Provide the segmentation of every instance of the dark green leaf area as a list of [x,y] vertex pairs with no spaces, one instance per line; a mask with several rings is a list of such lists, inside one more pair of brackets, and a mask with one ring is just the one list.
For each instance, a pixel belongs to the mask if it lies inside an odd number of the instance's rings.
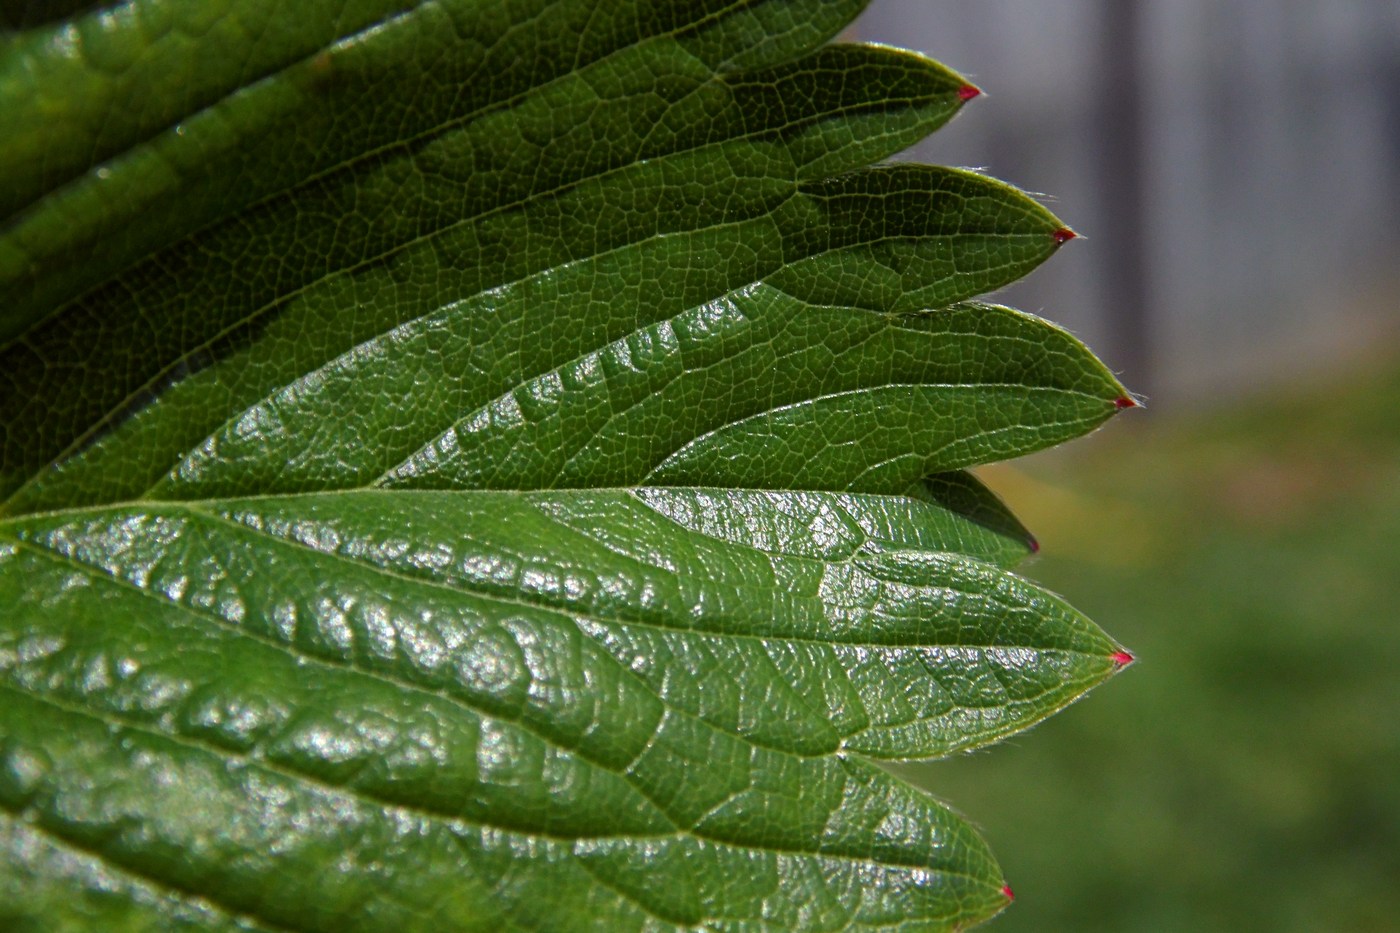
[[[177,244],[67,305],[0,352],[0,410],[5,428],[0,480],[14,481],[82,447],[195,371],[217,383],[177,419],[183,429],[165,449],[187,446],[216,425],[199,421],[246,394],[248,400],[393,327],[488,288],[600,256],[604,263],[633,249],[694,263],[688,287],[676,292],[692,301],[706,300],[776,269],[781,263],[860,235],[860,225],[840,223],[832,230],[807,206],[819,193],[796,198],[798,182],[877,159],[925,135],[956,111],[959,79],[927,60],[879,48],[833,47],[791,64],[733,77],[716,74],[690,57],[652,49],[608,81],[580,71],[507,109],[448,124],[430,138],[364,155]],[[31,269],[30,249],[20,244],[15,267]],[[706,245],[721,258],[702,267],[698,262]],[[662,80],[680,62],[693,72]]]
[[[289,523],[266,501],[229,505],[225,514],[115,515],[25,528],[0,554],[2,596],[20,609],[0,627],[0,730],[4,735],[0,805],[40,840],[161,891],[199,891],[201,902],[275,926],[382,929],[404,922],[476,929],[484,917],[567,930],[601,910],[627,930],[650,918],[670,925],[751,921],[761,914],[798,927],[811,897],[821,894],[826,928],[905,921],[946,924],[981,916],[1001,906],[1000,875],[980,839],[951,813],[882,772],[843,755],[810,757],[730,734],[647,688],[646,674],[599,648],[579,607],[561,613],[537,589],[544,558],[520,574],[512,601],[495,585],[412,571],[396,543],[376,554],[351,535],[377,520],[363,515],[334,528],[321,517]],[[212,547],[220,530],[281,540],[215,580],[202,568],[231,549]],[[479,547],[457,566],[501,580],[503,557]],[[310,911],[296,892],[326,865],[334,865]],[[443,514],[440,501],[407,524],[412,530]],[[378,878],[385,861],[395,866],[392,893]],[[652,614],[674,611],[670,594],[661,594]],[[32,848],[4,854],[10,860],[35,858]],[[620,603],[626,594],[576,596]],[[325,580],[315,593],[304,593],[307,578]],[[865,884],[874,897],[847,897]],[[33,593],[58,593],[41,607]]]
[[[657,237],[482,293],[376,335],[311,373],[299,372],[267,402],[236,417],[180,470],[181,495],[232,495],[261,490],[300,491],[389,480],[389,473],[459,418],[467,425],[504,392],[506,405],[550,389],[564,370],[600,365],[609,356],[630,372],[634,350],[642,356],[640,380],[627,374],[612,403],[656,383],[686,360],[672,349],[678,327],[703,330],[701,357],[735,356],[716,370],[760,366],[781,351],[798,383],[751,391],[747,403],[808,389],[830,366],[818,358],[873,327],[896,333],[888,314],[956,302],[1024,274],[1055,251],[1058,221],[1018,191],[967,172],[902,165],[814,183],[771,213],[706,229]],[[321,345],[300,339],[289,319],[249,349],[173,386],[78,457],[34,478],[11,499],[13,511],[139,496],[204,436],[191,428],[286,362]],[[1108,415],[1122,390],[1084,348],[1038,325],[1028,339],[1003,341],[1001,367],[1040,366],[1038,342],[1048,342],[1048,362],[1103,399],[1084,398],[1078,411],[1054,413],[1062,430],[1009,438],[996,455],[1008,456],[1081,434]],[[576,480],[505,473],[500,480],[461,476],[427,479],[420,464],[405,461],[399,471],[418,483],[522,487],[553,483],[614,483],[642,464],[635,458]],[[824,376],[832,387],[879,379],[889,365],[880,362]],[[772,347],[740,352],[789,318],[799,319]],[[1000,248],[963,257],[958,244],[981,237],[996,239]],[[703,374],[671,385],[672,397],[702,380],[723,392],[724,381]],[[842,300],[885,309],[862,325]],[[311,440],[322,453],[285,457],[284,439],[294,445]],[[614,389],[606,383],[588,394],[595,417]],[[39,392],[22,404],[36,420],[51,409]],[[332,457],[322,456],[331,425],[345,426]],[[892,342],[888,337],[855,350],[870,358]],[[300,434],[295,425],[308,416],[317,424],[312,436]],[[656,438],[653,456],[670,454],[661,445],[690,438]],[[782,288],[753,282],[761,273],[773,276]],[[906,485],[923,474],[906,462]],[[205,476],[211,458],[226,465]],[[834,346],[799,349],[830,338]],[[957,360],[952,343],[940,358]],[[922,352],[912,342],[901,356]],[[923,472],[950,468],[930,462]],[[33,460],[30,447],[15,454]],[[495,469],[484,461],[469,469]]]
[[[11,141],[0,153],[0,175],[12,181],[0,196],[0,218],[28,205],[0,227],[1,339],[146,254],[247,207],[283,200],[306,180],[398,159],[467,123],[490,119],[504,143],[530,141],[515,157],[540,156],[539,145],[555,133],[558,152],[578,119],[595,121],[594,132],[575,136],[595,156],[608,152],[611,133],[623,152],[640,137],[624,133],[630,121],[597,92],[631,83],[633,112],[641,119],[661,113],[694,83],[694,75],[768,68],[810,51],[841,28],[864,4],[859,0],[722,0],[714,2],[555,0],[544,7],[536,0],[439,0],[310,0],[298,3],[293,17],[276,0],[140,0],[54,27],[0,39],[0,137]],[[535,104],[536,131],[499,116],[544,98],[554,112]],[[889,80],[893,108],[902,103],[899,80]]]
[[[229,0],[192,4],[139,0],[124,4],[105,3],[106,10],[80,10],[97,4],[67,3],[77,15],[71,23],[57,23],[6,39],[0,91],[15,104],[5,109],[0,128],[11,130],[0,167],[9,180],[0,197],[0,218],[10,214],[82,172],[245,85],[274,73],[332,42],[412,6],[414,0],[357,0],[351,3],[310,0],[302,17],[276,16],[276,0]],[[63,15],[5,15],[7,19],[53,21]],[[206,53],[217,48],[244,53],[215,58]],[[119,106],[136,95],[145,106]]]

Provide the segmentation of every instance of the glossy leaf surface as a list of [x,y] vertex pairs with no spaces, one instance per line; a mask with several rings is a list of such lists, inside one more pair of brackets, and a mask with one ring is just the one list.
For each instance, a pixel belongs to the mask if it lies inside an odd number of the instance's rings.
[[1030,272],[1062,243],[1064,224],[1016,189],[967,171],[875,163],[939,127],[964,104],[966,80],[909,52],[825,43],[862,5],[838,0],[386,3],[136,0],[9,34],[0,53],[0,171],[9,171],[0,252],[0,464],[0,916],[62,928],[415,929],[957,929],[1005,907],[1001,870],[967,822],[870,762],[951,754],[1008,736],[1064,706],[1116,671],[1119,646],[1065,603],[1010,571],[1035,543],[967,468],[1086,434],[1117,411],[1125,390],[1078,341],[1041,319],[973,299]]

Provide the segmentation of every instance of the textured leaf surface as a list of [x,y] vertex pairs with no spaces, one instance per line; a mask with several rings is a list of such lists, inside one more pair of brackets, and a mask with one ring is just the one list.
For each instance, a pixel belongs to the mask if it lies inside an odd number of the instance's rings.
[[84,928],[404,929],[963,928],[1006,906],[1000,869],[969,824],[869,761],[947,755],[1025,729],[1115,672],[1118,645],[1061,600],[1010,571],[1035,542],[965,467],[1045,448],[1089,431],[1117,411],[1125,390],[1078,341],[1034,316],[973,300],[1038,266],[1064,240],[1062,223],[1016,189],[972,173],[924,166],[869,166],[940,126],[963,104],[965,80],[924,58],[884,48],[822,45],[859,10],[857,1],[312,3],[134,1],[10,33],[0,60],[0,171],[10,173],[0,214],[0,437],[0,919]]

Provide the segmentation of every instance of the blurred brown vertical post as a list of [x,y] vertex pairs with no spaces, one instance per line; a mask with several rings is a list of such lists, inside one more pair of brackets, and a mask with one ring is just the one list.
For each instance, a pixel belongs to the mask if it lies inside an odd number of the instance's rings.
[[1102,295],[1109,355],[1107,361],[1134,391],[1150,395],[1154,382],[1151,348],[1152,326],[1146,250],[1146,161],[1147,153],[1142,45],[1142,4],[1137,0],[1102,0],[1098,6],[1100,31],[1097,171],[1104,208],[1097,239],[1102,255]]

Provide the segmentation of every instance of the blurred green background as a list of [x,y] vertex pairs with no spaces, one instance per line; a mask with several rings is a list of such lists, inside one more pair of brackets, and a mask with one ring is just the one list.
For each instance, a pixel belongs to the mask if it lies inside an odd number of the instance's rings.
[[1118,419],[1100,434],[1054,453],[982,472],[1042,540],[1042,556],[1022,571],[1075,603],[1138,655],[1139,663],[1029,734],[958,760],[906,767],[903,772],[981,825],[998,854],[1020,901],[990,926],[996,930],[1223,931],[1379,931],[1400,929],[1400,503],[1400,360],[1350,364],[1343,373],[1193,414]]
[[1044,316],[1076,332],[1150,405],[1116,419],[1098,435],[983,474],[1041,540],[1043,554],[1023,572],[1059,592],[1140,656],[1140,663],[1034,731],[974,756],[905,770],[984,828],[1019,898],[992,931],[1400,931],[1400,227],[1400,5],[1394,0],[1230,4],[1201,0],[981,0],[874,0],[850,35],[919,49],[967,74],[988,93],[908,155],[922,161],[972,165],[1054,198],[1053,208],[1085,238],[998,299]]

